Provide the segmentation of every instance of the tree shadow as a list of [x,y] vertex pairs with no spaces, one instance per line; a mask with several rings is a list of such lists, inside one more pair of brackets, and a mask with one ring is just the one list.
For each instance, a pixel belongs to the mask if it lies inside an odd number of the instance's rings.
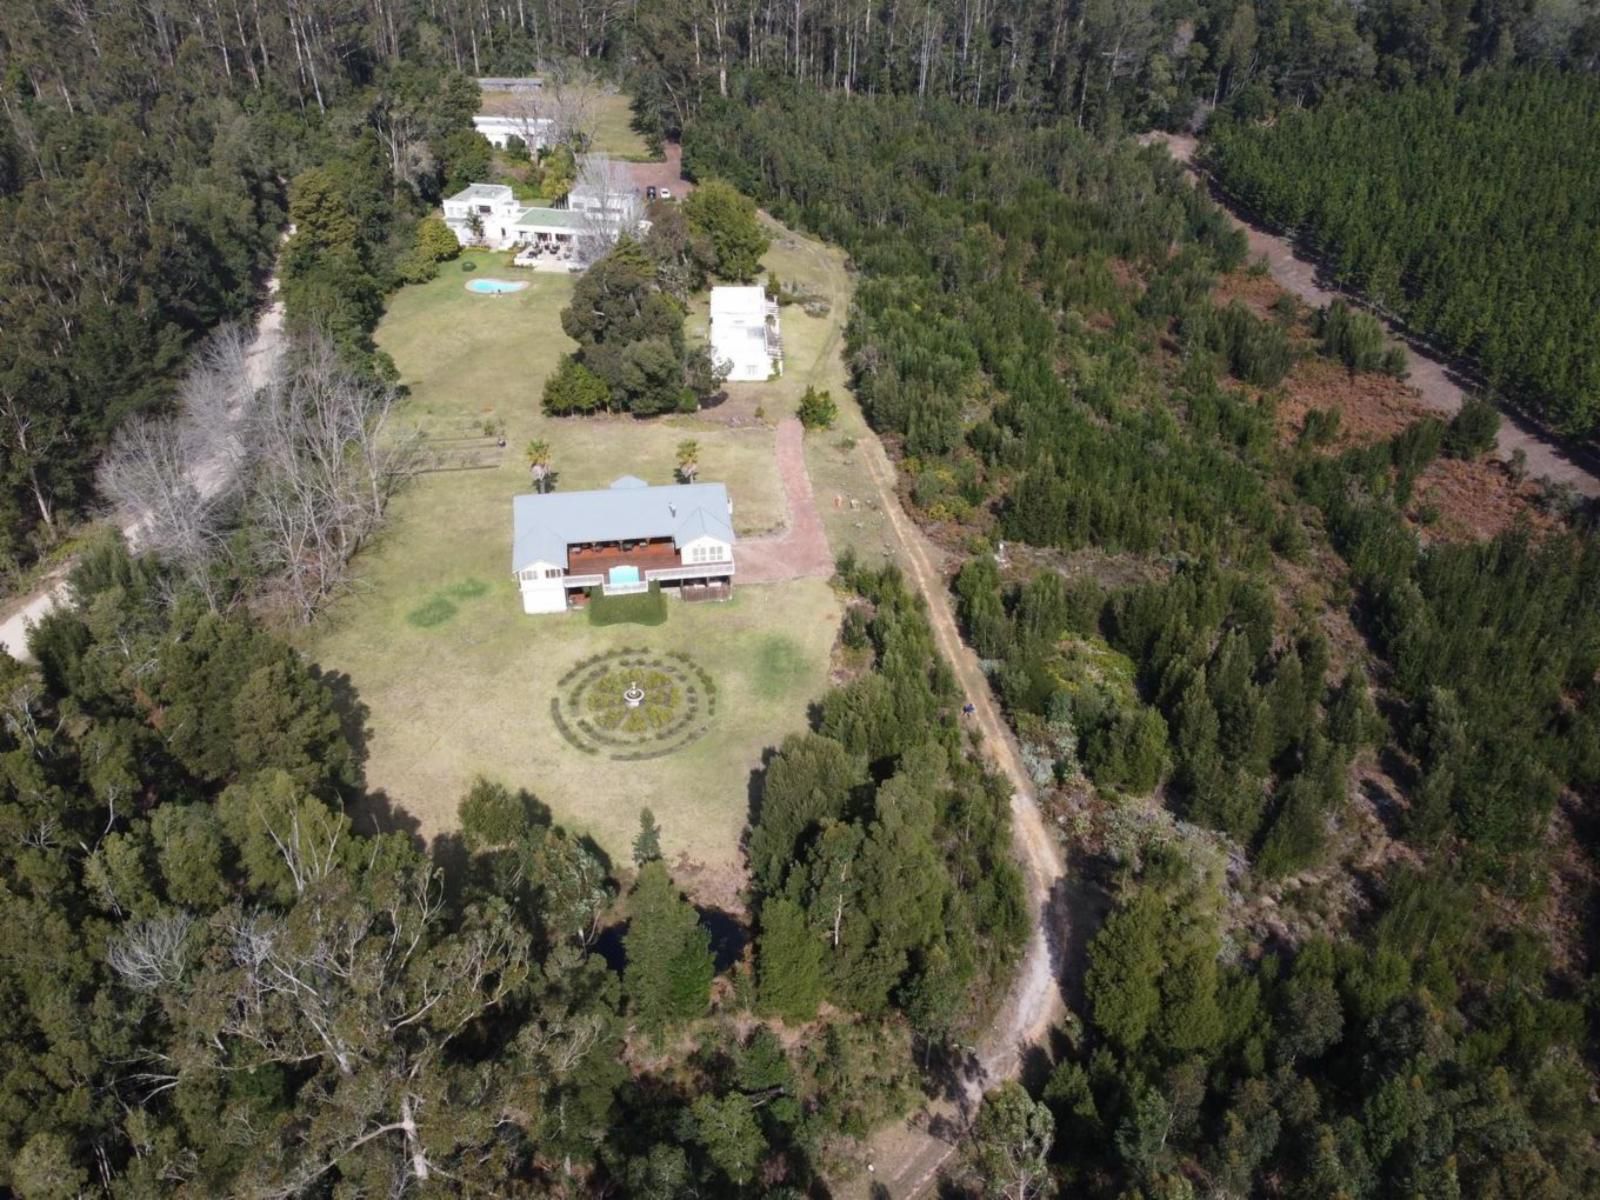
[[435,837],[429,849],[430,860],[442,880],[444,901],[453,910],[459,910],[464,890],[472,872],[472,857],[461,834],[453,832],[439,834]]
[[778,754],[777,748],[768,746],[761,753],[760,765],[752,770],[747,780],[747,823],[741,838],[741,850],[748,850],[748,842],[750,831],[758,825],[760,820],[767,770]]
[[1089,946],[1111,910],[1112,898],[1100,881],[1109,869],[1109,862],[1076,850],[1071,853],[1063,876],[1056,881],[1045,904],[1044,925],[1053,973],[1068,1008],[1083,1013],[1086,1003],[1085,982],[1089,961]]
[[1396,839],[1402,837],[1402,805],[1398,797],[1378,779],[1369,776],[1361,779],[1359,786],[1361,793],[1371,806],[1373,812],[1389,837]]
[[418,847],[423,849],[423,840],[420,834],[420,821],[407,810],[396,805],[386,792],[380,789],[359,792],[345,806],[355,830],[360,833],[377,835],[397,832],[409,836]]
[[[592,856],[601,864],[607,875],[614,880],[616,875],[615,865],[606,850],[590,835],[584,834],[577,839],[578,845]],[[540,814],[538,823],[547,828],[555,828],[551,809],[524,790],[519,792],[533,806],[536,813]]]
[[625,939],[630,925],[630,921],[620,921],[602,928],[590,946],[591,952],[599,956],[609,968],[620,976],[624,971],[627,959],[625,947]]
[[749,930],[737,917],[720,908],[696,906],[700,924],[710,932],[715,971],[719,973],[726,971],[741,959],[749,942]]
[[369,751],[370,731],[370,709],[360,697],[353,680],[347,673],[325,669],[314,663],[311,668],[312,677],[328,689],[340,726],[341,732],[351,747],[356,759],[358,774],[358,787],[364,787],[365,771]]

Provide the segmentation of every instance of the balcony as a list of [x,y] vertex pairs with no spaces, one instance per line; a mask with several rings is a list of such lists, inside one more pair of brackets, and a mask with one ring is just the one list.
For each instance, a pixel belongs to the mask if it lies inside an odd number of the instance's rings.
[[731,577],[735,571],[732,559],[719,562],[698,563],[676,567],[648,570],[644,573],[647,582],[672,581],[695,578],[714,578]]

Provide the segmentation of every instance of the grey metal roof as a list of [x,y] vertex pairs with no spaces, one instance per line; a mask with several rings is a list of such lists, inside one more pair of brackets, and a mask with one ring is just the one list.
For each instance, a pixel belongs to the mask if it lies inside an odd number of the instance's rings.
[[732,525],[732,510],[725,486],[720,483],[650,486],[631,476],[623,476],[604,489],[576,492],[520,495],[513,498],[513,536],[512,569],[515,573],[536,562],[566,565],[568,544],[671,537],[677,547],[707,535],[731,545],[736,541]]

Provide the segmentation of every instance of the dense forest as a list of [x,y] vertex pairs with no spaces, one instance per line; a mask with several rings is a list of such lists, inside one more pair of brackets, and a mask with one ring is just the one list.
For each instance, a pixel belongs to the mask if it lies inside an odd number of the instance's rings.
[[[1390,367],[1371,319],[1336,308],[1315,320],[1316,340],[1291,341],[1281,321],[1211,299],[1217,275],[1241,267],[1240,240],[1162,155],[944,105],[850,102],[771,85],[708,108],[686,133],[686,158],[698,170],[728,175],[780,215],[846,245],[862,275],[847,345],[858,397],[899,453],[909,502],[968,556],[953,585],[967,636],[989,667],[1043,801],[1079,834],[1079,869],[1105,889],[1112,911],[1087,946],[1082,1015],[1032,1095],[1009,1089],[990,1097],[970,1147],[979,1172],[1005,1162],[1023,1183],[973,1185],[988,1195],[1190,1196],[1196,1194],[1587,1196],[1600,1184],[1591,1109],[1593,972],[1584,945],[1550,937],[1552,814],[1593,803],[1600,729],[1600,558],[1591,533],[1516,530],[1483,544],[1423,538],[1403,510],[1417,475],[1442,453],[1472,460],[1493,443],[1494,413],[1477,405],[1448,425],[1430,417],[1366,447],[1327,453],[1314,421],[1286,443],[1275,434],[1273,390],[1301,353],[1329,354],[1355,371]],[[1345,862],[1345,842],[1371,779],[1392,790],[1383,819],[1399,853],[1385,867]],[[1362,898],[1338,917],[1279,906],[1285,888],[1329,873],[1357,878]]]
[[[436,201],[484,170],[474,74],[574,72],[630,86],[641,133],[685,139],[685,163],[848,250],[858,286],[845,346],[856,396],[899,460],[909,507],[957,551],[956,607],[1104,921],[1082,921],[1069,992],[1080,1004],[1038,1075],[984,1103],[953,1185],[977,1194],[1581,1197],[1598,1193],[1591,898],[1552,865],[1593,862],[1588,815],[1600,786],[1600,551],[1577,520],[1460,544],[1420,531],[1405,507],[1418,477],[1437,457],[1482,455],[1494,416],[1481,408],[1333,453],[1327,412],[1280,438],[1275,393],[1302,353],[1329,354],[1355,373],[1397,367],[1371,318],[1338,307],[1316,316],[1313,348],[1276,315],[1213,302],[1215,280],[1244,267],[1244,240],[1163,154],[1118,136],[1128,127],[1193,127],[1219,109],[1215,156],[1230,184],[1280,220],[1304,226],[1354,283],[1481,364],[1493,383],[1574,431],[1594,426],[1593,97],[1600,19],[1584,5],[1455,0],[855,4],[854,0],[180,1],[139,6],[23,0],[0,8],[0,574],[14,583],[108,499],[107,451],[192,430],[195,386],[278,272],[288,312],[289,385],[268,390],[267,413],[314,412],[322,394],[386,412],[395,372],[370,339],[390,290],[433,269]],[[271,575],[308,620],[382,511],[347,503],[361,456],[341,442],[329,493],[346,512],[310,545],[261,537],[270,472],[213,523],[184,519],[144,558],[94,541],[71,572],[72,600],[35,633],[36,668],[0,658],[0,1187],[19,1196],[530,1194],[804,1196],[855,1156],[865,1133],[912,1107],[985,1025],[1027,932],[1004,787],[972,757],[922,606],[896,572],[842,563],[838,684],[751,782],[749,954],[734,961],[670,878],[648,812],[628,864],[557,827],[535,798],[483,779],[461,798],[461,832],[426,850],[382,826],[363,784],[360,702],[232,603]],[[693,208],[620,252],[584,286],[653,313],[616,337],[574,313],[580,349],[545,396],[554,411],[670,411],[714,385],[683,344],[679,300],[704,277],[751,278],[759,248]],[[1349,832],[1371,810],[1385,852],[1354,863]],[[1339,901],[1291,903],[1290,884],[1347,883]]]
[[[0,734],[0,996],[0,1184],[26,1200],[100,1192],[121,1196],[401,1194],[435,1184],[448,1194],[685,1196],[802,1193],[860,1137],[920,1095],[916,1067],[969,1035],[997,997],[1027,927],[1002,787],[965,756],[948,673],[933,653],[926,619],[895,573],[851,572],[854,679],[824,699],[815,732],[779,747],[761,777],[751,843],[762,921],[755,968],[740,962],[712,995],[727,958],[668,876],[648,810],[628,866],[555,826],[535,797],[482,780],[461,801],[461,830],[424,851],[406,832],[371,833],[373,807],[362,791],[362,729],[345,680],[324,675],[244,616],[216,614],[156,560],[107,541],[85,552],[71,577],[73,604],[49,616],[32,639],[39,670],[0,659],[6,704]],[[782,1044],[763,1018],[809,1019],[826,1000],[837,1013],[815,1040]]]
[[1326,103],[1312,110],[1285,113],[1275,122],[1219,121],[1210,132],[1206,157],[1226,189],[1266,217],[1296,231],[1327,260],[1334,276],[1445,349],[1474,362],[1490,387],[1569,433],[1588,435],[1600,427],[1600,171],[1591,150],[1600,140],[1600,81],[1593,76],[1513,70]]
[[707,99],[727,95],[740,72],[790,78],[839,94],[938,96],[975,109],[1065,116],[1089,129],[1191,124],[1219,103],[1245,114],[1297,107],[1368,85],[1445,79],[1511,61],[1594,69],[1600,60],[1600,17],[1577,5],[1389,0],[1355,7],[1329,0],[1182,3],[979,0],[861,6],[844,0],[520,0],[514,5],[441,0],[376,0],[368,4],[195,0],[132,7],[28,0],[0,8],[0,365],[0,569],[11,575],[50,551],[95,504],[93,466],[122,417],[168,404],[185,351],[220,320],[242,316],[258,301],[284,223],[304,217],[312,227],[283,256],[284,289],[300,325],[331,334],[351,358],[383,371],[366,339],[389,288],[417,273],[416,218],[488,162],[488,148],[466,121],[477,102],[469,74],[581,71],[630,86],[646,133],[675,137]]

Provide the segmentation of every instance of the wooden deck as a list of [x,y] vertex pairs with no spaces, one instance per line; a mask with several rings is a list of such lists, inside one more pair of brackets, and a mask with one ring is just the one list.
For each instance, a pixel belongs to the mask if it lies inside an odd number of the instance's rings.
[[570,550],[568,554],[568,575],[607,574],[611,568],[618,566],[635,566],[643,571],[683,566],[678,550],[669,543],[641,545],[630,551],[609,548],[602,550]]

